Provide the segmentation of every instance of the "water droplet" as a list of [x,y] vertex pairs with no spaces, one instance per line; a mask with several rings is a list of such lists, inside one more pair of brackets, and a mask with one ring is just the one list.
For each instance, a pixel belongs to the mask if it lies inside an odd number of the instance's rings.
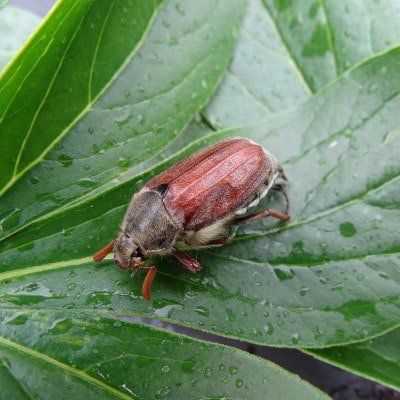
[[208,317],[209,315],[209,309],[203,306],[198,306],[194,308],[194,311],[199,314],[203,316],[204,316]]
[[161,369],[162,373],[168,373],[170,371],[170,367],[168,365],[164,365]]
[[299,290],[301,291],[299,292],[301,296],[305,296],[309,291],[310,289],[307,287],[303,287]]
[[131,115],[131,110],[127,107],[122,108],[119,113],[114,116],[115,120],[117,123],[120,126],[126,123]]
[[297,344],[299,341],[299,335],[298,333],[294,333],[291,338],[293,344]]
[[381,278],[385,279],[389,279],[389,278],[388,274],[382,271],[378,274]]
[[174,304],[171,304],[155,309],[154,314],[161,318],[167,318],[171,317],[172,313],[175,311],[183,309],[184,308],[180,305]]
[[39,178],[38,178],[34,176],[33,176],[29,179],[31,183],[31,184],[35,185],[39,183],[40,182]]
[[61,154],[57,159],[62,165],[64,167],[69,167],[73,162],[73,158],[70,156],[65,154]]
[[237,379],[235,383],[235,385],[237,388],[241,388],[242,387],[244,383],[242,379]]
[[274,270],[275,274],[280,281],[283,281],[292,279],[295,275],[292,269],[285,269],[275,268]]
[[204,376],[209,377],[213,376],[212,375],[212,371],[211,368],[207,367],[208,368],[205,368],[204,372]]
[[122,168],[128,168],[130,163],[128,162],[130,161],[123,157],[120,157],[118,161],[118,166]]
[[176,9],[181,16],[185,16],[185,10],[182,4],[181,3],[177,3],[175,6]]
[[340,233],[343,237],[353,237],[357,232],[357,231],[354,225],[350,222],[345,222],[341,224],[340,225],[339,227]]
[[230,366],[232,367],[229,367],[229,373],[232,375],[236,375],[238,371],[238,368],[234,366]]
[[167,396],[168,396],[171,391],[171,388],[168,386],[164,386],[156,392],[155,397],[157,399],[161,399]]
[[90,188],[94,186],[96,186],[97,182],[94,179],[90,178],[82,178],[77,182],[79,186],[86,188]]
[[232,322],[236,320],[236,316],[234,311],[232,309],[228,308],[226,309],[227,319],[227,320]]
[[[136,397],[136,396],[133,390],[128,386],[127,385],[126,383],[125,383],[121,385],[122,388],[133,396]],[[104,380],[104,375],[103,378]]]

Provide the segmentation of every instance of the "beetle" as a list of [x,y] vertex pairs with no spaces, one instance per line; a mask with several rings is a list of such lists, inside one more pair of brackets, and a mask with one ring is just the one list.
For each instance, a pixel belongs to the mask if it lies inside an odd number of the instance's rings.
[[[155,266],[145,266],[144,260],[154,255],[173,255],[186,270],[196,272],[201,271],[201,265],[197,260],[181,250],[183,246],[190,249],[213,245],[223,245],[233,237],[232,228],[236,225],[270,217],[285,221],[289,219],[289,201],[287,193],[288,179],[276,158],[262,147],[249,139],[241,138],[232,138],[217,143],[189,157],[149,180],[141,190],[133,196],[125,215],[117,238],[96,253],[93,258],[97,263],[112,252],[116,264],[122,268],[131,270],[148,269],[142,288],[142,296],[148,300],[151,296],[151,287],[157,271]],[[285,211],[280,211],[268,208],[258,212],[248,213],[249,209],[256,206],[271,190],[281,192],[286,203]]]

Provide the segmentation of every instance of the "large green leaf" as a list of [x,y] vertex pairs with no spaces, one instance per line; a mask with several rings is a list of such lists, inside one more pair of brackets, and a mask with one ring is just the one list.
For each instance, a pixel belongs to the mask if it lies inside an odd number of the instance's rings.
[[262,399],[269,398],[286,400],[289,396],[298,399],[326,399],[324,395],[295,376],[268,362],[238,350],[204,342],[130,323],[115,321],[106,317],[78,316],[72,311],[67,309],[55,312],[20,310],[16,315],[15,310],[2,308],[0,318],[2,319],[0,345],[0,399],[83,399],[197,399],[204,398],[211,399],[236,398]]
[[[227,248],[198,253],[206,268],[198,277],[183,273],[170,261],[163,262],[161,278],[156,281],[153,304],[144,304],[140,297],[140,280],[132,280],[107,264],[95,269],[87,256],[114,235],[131,193],[141,187],[144,180],[168,166],[174,158],[159,166],[151,166],[205,131],[193,124],[188,135],[172,142],[211,95],[227,64],[242,9],[202,2],[195,11],[169,1],[165,7],[146,3],[142,26],[123,43],[111,66],[101,60],[103,42],[115,45],[116,25],[107,25],[114,15],[114,5],[108,18],[97,3],[64,1],[3,77],[0,101],[14,109],[0,124],[0,146],[15,145],[12,173],[6,171],[0,212],[2,236],[0,304],[11,320],[24,313],[43,315],[49,322],[58,311],[70,308],[76,321],[111,317],[123,321],[130,316],[151,316],[257,342],[279,345],[321,347],[362,340],[385,332],[399,325],[398,237],[392,233],[398,223],[396,181],[399,167],[396,157],[397,139],[398,49],[363,64],[300,108],[246,130],[217,133],[185,149],[177,158],[221,137],[240,134],[250,136],[274,150],[289,171],[294,218],[289,226],[252,225],[241,231],[237,241]],[[229,126],[256,121],[304,100],[353,63],[399,41],[394,18],[387,21],[382,3],[366,2],[363,10],[357,1],[346,2],[348,13],[342,13],[337,2],[325,1],[325,9],[308,2],[266,1],[268,13],[254,2],[249,5],[246,23],[251,48],[242,48],[243,29],[233,66],[251,80],[239,80],[237,93],[223,85],[217,98],[224,106],[218,125]],[[102,38],[95,50],[85,39],[86,53],[74,46],[82,31],[77,30],[75,39],[70,36],[79,18],[93,18],[104,27],[89,37]],[[16,155],[21,159],[25,146],[18,146],[21,125],[31,121],[29,138],[46,148],[40,153],[33,146],[32,162],[19,172]],[[83,98],[88,79],[76,77],[77,65],[86,73],[93,63],[93,73],[102,77],[97,98],[82,102],[78,113],[74,108],[74,100]],[[386,376],[351,365],[350,352],[362,345],[344,347],[349,355],[338,362],[332,354],[326,358],[396,387],[399,383],[388,372]],[[310,40],[312,51],[325,47],[322,55],[301,58],[301,41],[307,42],[313,25],[325,20],[330,9],[329,24]],[[359,46],[364,31],[370,33],[370,48]],[[9,346],[19,341],[14,330],[5,342]],[[272,49],[266,59],[255,41]],[[205,115],[215,123],[215,110],[215,102]],[[55,100],[63,99],[63,111],[53,109]],[[70,47],[60,46],[64,36],[71,39]],[[292,32],[290,21],[298,17],[300,22]],[[307,24],[303,24],[306,6],[310,12]],[[70,12],[62,23],[54,17]],[[69,121],[48,119],[53,113]],[[387,2],[387,10],[396,11],[394,2]],[[353,35],[345,34],[344,18]],[[232,67],[226,78],[236,80]],[[36,354],[30,343],[20,344]],[[175,30],[165,48],[165,37]],[[113,54],[106,45],[103,56]],[[386,358],[381,346],[375,352]],[[51,125],[37,125],[41,118]],[[52,64],[54,53],[61,63]],[[249,65],[238,64],[239,56]],[[143,112],[135,106],[143,101]],[[260,65],[251,65],[252,56]],[[129,96],[125,88],[134,87]],[[272,68],[264,69],[269,59]],[[121,99],[121,93],[133,100]]]
[[[125,176],[122,182],[112,182],[110,188],[43,216],[2,243],[0,259],[3,269],[0,296],[4,304],[33,309],[59,309],[67,305],[78,312],[90,309],[94,314],[107,310],[116,318],[139,315],[162,319],[254,342],[281,346],[322,347],[359,341],[382,333],[399,325],[400,315],[400,280],[398,264],[399,236],[396,229],[400,217],[397,205],[399,164],[398,155],[398,106],[400,49],[396,49],[370,61],[351,71],[335,84],[296,110],[253,128],[215,133],[181,152],[180,157],[210,141],[229,135],[246,135],[264,144],[282,160],[291,182],[292,223],[273,227],[267,222],[248,226],[230,246],[197,253],[204,266],[204,271],[196,275],[183,272],[170,260],[157,260],[161,273],[155,284],[153,302],[141,300],[139,279],[132,279],[107,262],[95,270],[89,256],[113,237],[131,195],[151,176],[165,168],[171,160],[133,177]],[[27,295],[25,288],[33,282],[36,287]],[[25,188],[26,198],[30,189]]]
[[335,365],[370,379],[374,380],[398,390],[400,386],[400,329],[397,330],[369,341],[367,341],[349,346],[333,347],[329,349],[319,350],[313,350],[310,354]]
[[[64,87],[56,88],[45,96],[48,106],[35,117],[32,126],[37,128],[29,134],[36,147],[46,142],[46,135],[69,135],[47,155],[35,157],[34,163],[42,161],[35,170],[15,181],[16,177],[9,181],[14,187],[3,195],[0,210],[3,221],[0,235],[7,236],[39,216],[45,214],[89,193],[101,191],[115,179],[119,179],[130,167],[129,174],[134,171],[134,166],[151,157],[177,136],[212,94],[230,58],[234,41],[234,34],[239,24],[244,2],[240,0],[235,0],[236,7],[226,7],[226,2],[219,2],[216,8],[211,0],[193,6],[190,2],[178,3],[170,1],[158,10],[159,14],[139,50],[135,52],[137,41],[143,37],[119,30],[142,27],[141,35],[145,33],[146,24],[119,24],[118,20],[127,21],[130,14],[140,16],[143,11],[138,11],[136,2],[126,3],[126,7],[102,10],[103,6],[110,2],[97,2],[82,10],[79,18],[95,18],[93,23],[82,23],[82,29],[86,29],[94,23],[104,25],[96,56],[88,62],[80,60],[81,73],[77,74],[76,57],[81,57],[81,45],[86,47],[85,54],[91,54],[87,49],[90,45],[87,32],[79,31],[75,35],[68,57],[58,73],[60,86],[68,85],[70,89]],[[70,85],[77,75],[83,81],[90,76],[98,76],[109,85],[95,104],[87,103],[88,86],[78,81],[76,90]],[[5,118],[0,126],[0,138],[6,147],[12,146],[21,155],[18,134],[10,142],[9,133],[14,131],[13,123],[22,123],[26,119],[14,114],[15,118],[9,119]],[[119,44],[114,40],[122,35],[132,37],[130,41],[121,41],[121,51],[130,50],[116,67],[114,76],[109,72],[112,62],[104,61]],[[65,131],[58,130],[68,114],[72,113],[79,103],[82,116],[79,122]],[[68,1],[60,3],[50,20],[35,37],[32,44],[44,34],[68,5]],[[97,13],[102,11],[106,13],[102,21],[105,25],[97,21]],[[26,150],[32,158],[35,149],[26,143]],[[0,161],[5,163],[3,178],[11,161],[4,158]],[[43,114],[43,126],[37,126],[37,118]],[[117,70],[123,61],[126,65],[122,71]],[[54,54],[45,53],[53,63]],[[62,91],[62,98],[65,104],[60,107],[61,95],[57,90]],[[28,58],[30,46],[22,55]],[[36,77],[30,77],[29,84],[35,81]],[[31,95],[33,108],[36,99]],[[10,69],[17,68],[19,60]],[[108,74],[105,78],[102,74],[102,69]],[[120,12],[129,13],[121,18]],[[12,150],[7,155],[12,159]],[[143,15],[143,21],[149,23]]]
[[30,12],[14,7],[9,6],[2,8],[2,5],[0,1],[0,71],[20,47],[40,21],[40,18]]
[[398,22],[400,11],[397,0],[380,1],[370,0],[361,1],[357,0],[248,0],[248,8],[241,30],[233,61],[217,94],[205,112],[208,118],[215,126],[224,127],[242,126],[252,121],[259,121],[273,113],[285,110],[303,101],[339,76],[351,66],[400,42],[400,30]]
[[[203,106],[214,89],[230,57],[235,31],[243,6],[243,1],[237,0],[230,10],[221,1],[216,8],[209,2],[202,2],[195,6],[182,2],[160,8],[159,1],[142,2],[133,0],[120,7],[117,2],[61,1],[53,11],[52,16],[3,76],[3,91],[0,105],[3,110],[0,128],[0,144],[6,151],[0,162],[2,172],[0,184],[4,191],[14,186],[27,186],[21,179],[35,165],[44,160],[69,166],[71,158],[78,159],[71,167],[69,174],[77,186],[64,195],[59,194],[60,188],[52,188],[51,192],[65,200],[93,189],[116,177],[129,166],[143,160],[168,143],[190,120],[193,114]],[[85,162],[92,157],[98,159],[98,168],[90,173]],[[46,155],[68,132],[68,139],[52,153],[53,159]],[[157,23],[150,30],[150,22],[158,14]],[[47,161],[44,166],[58,174]],[[62,189],[69,186],[70,182],[62,182]],[[14,134],[12,142],[8,137],[10,130]],[[80,147],[75,146],[79,137]]]

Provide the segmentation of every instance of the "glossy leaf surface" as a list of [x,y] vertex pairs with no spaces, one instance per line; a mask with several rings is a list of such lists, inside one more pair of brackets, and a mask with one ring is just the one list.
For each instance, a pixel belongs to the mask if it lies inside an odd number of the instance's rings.
[[0,317],[3,322],[0,327],[0,369],[1,399],[29,399],[33,398],[50,399],[59,398],[64,399],[159,399],[240,398],[263,399],[267,395],[277,399],[286,399],[288,394],[300,399],[325,399],[324,395],[295,376],[268,362],[234,349],[179,336],[138,325],[134,322],[126,323],[103,317],[92,318],[90,314],[78,316],[72,311],[67,309],[52,312],[48,310],[15,312],[15,310],[2,308]]
[[[353,63],[397,42],[397,31],[389,24],[363,24],[371,18],[367,12],[357,28],[346,22],[361,38],[367,26],[374,26],[370,49],[358,48],[356,39],[343,35],[340,55],[333,45],[344,28],[343,13],[335,12],[340,27],[334,33],[332,19],[334,2],[324,2],[331,12],[328,24],[326,11],[302,1],[318,16],[307,22],[325,25],[311,47],[318,52],[324,43],[323,55],[302,57],[300,41],[305,41],[313,26],[301,23],[293,32],[287,28],[294,14],[304,18],[304,9],[292,1],[265,2],[274,21],[270,27],[254,1],[247,10],[251,17],[244,24],[256,49],[249,52],[263,59],[244,73],[257,79],[240,86],[239,97],[230,88],[222,120],[217,125],[230,126],[257,121],[257,126],[214,134],[174,155],[190,138],[179,134],[210,97],[228,63],[245,2],[237,1],[237,7],[215,7],[213,2],[203,2],[194,10],[171,1],[164,4],[146,3],[142,25],[125,45],[132,46],[115,63],[99,62],[111,53],[103,44],[125,26],[107,25],[114,15],[111,3],[107,12],[86,1],[72,7],[73,2],[63,1],[53,14],[72,15],[61,22],[52,17],[62,33],[51,31],[51,22],[41,29],[57,38],[71,38],[67,59],[81,52],[69,30],[81,18],[89,18],[97,9],[102,28],[92,35],[102,39],[95,44],[90,64],[80,59],[83,72],[94,78],[80,81],[64,63],[40,63],[51,53],[53,41],[46,41],[47,34],[15,63],[14,75],[3,85],[7,107],[18,107],[0,122],[0,144],[9,146],[8,132],[20,132],[13,123],[32,122],[27,140],[39,141],[24,169],[19,170],[25,145],[17,147],[14,169],[4,187],[1,202],[0,308],[10,313],[9,321],[26,312],[45,316],[48,321],[61,309],[74,314],[74,322],[94,318],[113,318],[119,324],[134,316],[149,316],[255,342],[284,346],[324,347],[358,341],[378,335],[399,325],[398,224],[398,83],[399,50],[395,49],[357,67],[302,106],[286,114],[266,120],[261,119],[303,101]],[[195,253],[206,267],[196,276],[181,272],[172,260],[156,261],[162,268],[155,284],[153,303],[144,303],[140,297],[141,276],[132,280],[107,262],[97,269],[87,257],[114,236],[131,194],[149,178],[186,154],[228,135],[243,135],[261,142],[283,161],[291,182],[292,221],[287,227],[261,223],[243,228],[232,246]],[[383,365],[384,372],[363,369],[350,360],[350,353],[368,345],[347,346],[343,357],[333,351],[324,358],[396,387],[395,364]],[[30,85],[45,78],[52,77],[39,109],[28,112],[39,100],[22,94],[34,91]],[[52,105],[61,98],[67,121],[56,120],[38,130],[41,113],[45,122],[54,110],[45,104]],[[4,343],[9,356],[16,349],[12,344],[16,330]],[[276,43],[259,27],[277,28]],[[386,15],[377,3],[364,3],[377,15]],[[260,84],[259,70],[278,85]],[[237,53],[248,60],[241,35]],[[261,90],[258,107],[252,104],[253,91]],[[22,79],[25,66],[38,79]],[[190,134],[193,139],[204,134],[193,125]],[[63,81],[76,82],[70,93],[62,85]],[[81,99],[80,114],[76,114],[74,99]],[[154,167],[166,154],[173,159]],[[386,359],[382,345],[373,351]],[[278,99],[271,107],[264,107],[271,97]],[[82,100],[92,89],[99,95]],[[92,82],[90,91],[78,82]],[[6,370],[4,379],[16,384]],[[266,59],[261,47],[270,46]],[[43,58],[36,58],[34,51],[42,51]],[[20,89],[13,91],[14,82],[21,83]],[[20,90],[22,107],[16,105]],[[63,76],[57,90],[58,72]],[[273,60],[269,69],[263,69],[269,60]],[[353,11],[357,2],[348,2]],[[299,66],[304,70],[299,79]]]
[[[229,135],[246,135],[264,144],[281,159],[291,181],[292,222],[285,226],[271,226],[269,222],[249,225],[230,246],[197,253],[205,268],[197,276],[182,272],[172,260],[157,260],[157,265],[162,266],[160,276],[155,283],[153,301],[149,303],[141,300],[139,279],[133,279],[106,262],[92,274],[93,265],[87,257],[114,236],[131,195],[151,176],[165,168],[169,162],[120,183],[102,193],[64,208],[32,224],[2,243],[1,262],[4,266],[0,294],[7,303],[18,304],[28,301],[23,289],[29,282],[35,282],[41,290],[51,290],[58,295],[39,296],[38,303],[28,307],[60,308],[67,304],[78,311],[87,306],[94,311],[111,308],[116,315],[145,315],[255,342],[280,346],[323,347],[363,340],[397,326],[400,316],[398,262],[399,236],[395,233],[399,218],[396,195],[399,165],[397,154],[398,96],[397,64],[400,60],[400,51],[394,50],[368,62],[347,74],[341,80],[297,110],[256,127],[238,131],[225,131],[212,135],[213,140]],[[77,273],[72,279],[73,290],[65,285],[71,269]],[[187,153],[205,144],[201,142],[182,152]]]
[[[275,398],[286,398],[288,386],[303,398],[324,398],[322,394],[297,378],[270,364],[235,350],[181,338],[147,328],[100,318],[80,320],[73,316],[67,317],[68,310],[52,313],[46,311],[21,313],[9,308],[2,308],[1,323],[0,355],[1,363],[0,374],[1,398],[25,399],[38,396],[42,398],[63,398],[63,393],[68,394],[68,398],[116,398],[120,399],[137,398],[198,398],[198,396],[235,397],[250,396],[257,399],[262,394],[273,389]],[[20,22],[21,15],[26,18],[26,13],[17,11],[11,14],[7,10],[6,21],[12,27],[17,26],[16,21]],[[16,50],[10,47],[5,34],[1,39],[8,52],[4,56],[4,62]],[[256,370],[261,374],[257,378],[252,371]],[[213,380],[213,388],[209,387],[209,380]],[[27,23],[24,28],[30,29]],[[28,291],[35,288],[31,285]]]
[[[234,43],[234,32],[238,28],[245,2],[237,0],[237,7],[225,7],[223,1],[215,8],[212,1],[201,2],[194,8],[187,2],[168,2],[157,10],[159,14],[151,28],[142,27],[147,33],[147,38],[134,54],[127,54],[129,62],[111,82],[104,94],[89,108],[86,103],[88,86],[82,94],[83,86],[78,83],[79,91],[63,91],[63,101],[67,102],[77,98],[83,101],[83,114],[79,122],[68,130],[66,139],[49,153],[36,169],[21,177],[3,197],[0,207],[0,214],[3,220],[0,236],[7,236],[39,216],[46,214],[86,195],[105,190],[107,186],[116,184],[114,180],[133,172],[135,166],[154,156],[176,137],[211,96],[229,61]],[[66,112],[58,103],[56,112],[49,110],[43,111],[46,124],[36,142],[43,142],[46,138],[43,132],[56,132],[49,124],[48,114],[57,124],[71,111],[69,106]],[[122,28],[116,23],[109,25],[111,31],[103,38],[101,43],[107,44],[106,37],[112,43],[116,36],[120,38]],[[6,118],[1,126],[5,129],[0,136],[8,145],[16,145],[18,138],[14,137],[11,143],[7,134],[13,128]],[[76,66],[69,71],[61,72],[63,77],[60,82],[68,81],[68,72],[76,77]],[[92,64],[80,61],[85,74],[89,74]],[[87,36],[83,31],[79,36],[86,44]],[[119,11],[107,18],[121,18]],[[109,62],[104,62],[104,67],[110,75]],[[99,67],[93,66],[93,71],[102,71],[102,62]],[[131,12],[140,14],[134,3]],[[132,36],[131,47],[138,45]],[[67,2],[62,4],[56,10],[62,9]],[[127,23],[126,28],[132,29],[132,25]],[[97,6],[89,8],[93,13]],[[54,21],[56,12],[49,21]],[[124,40],[123,47],[129,46]],[[164,44],[168,37],[168,46]],[[77,54],[82,53],[79,47]],[[60,118],[56,117],[58,111]]]

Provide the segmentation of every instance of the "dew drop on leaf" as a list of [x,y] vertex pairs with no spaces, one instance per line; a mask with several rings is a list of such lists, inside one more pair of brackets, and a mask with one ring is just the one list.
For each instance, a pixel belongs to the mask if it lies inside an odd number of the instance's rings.
[[244,383],[242,379],[238,378],[235,383],[235,385],[237,388],[241,388],[242,387]]

